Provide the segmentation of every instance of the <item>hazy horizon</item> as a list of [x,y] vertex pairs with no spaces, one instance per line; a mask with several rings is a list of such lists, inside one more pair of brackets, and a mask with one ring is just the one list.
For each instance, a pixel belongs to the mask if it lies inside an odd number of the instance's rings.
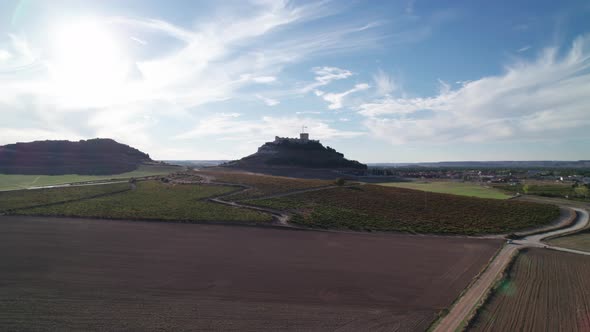
[[590,116],[590,19],[590,3],[583,1],[530,1],[495,3],[477,2],[449,3],[414,0],[357,2],[331,1],[165,1],[12,1],[0,2],[0,113],[0,145],[44,139],[82,139],[108,137],[137,148],[160,160],[234,160],[255,152],[258,146],[278,135],[296,137],[304,125],[310,136],[356,160],[368,163],[397,163],[445,161],[574,160],[590,159]]

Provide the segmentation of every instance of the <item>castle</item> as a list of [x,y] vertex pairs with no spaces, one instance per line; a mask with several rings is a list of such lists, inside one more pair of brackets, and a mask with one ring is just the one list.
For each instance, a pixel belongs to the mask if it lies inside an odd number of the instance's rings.
[[309,140],[309,133],[301,132],[299,138],[295,138],[283,137],[275,136],[275,140],[271,142],[267,142],[267,143],[258,148],[258,154],[273,154],[277,152],[274,146],[284,143],[306,144],[311,142],[312,143],[319,143],[319,140]]
[[309,137],[309,133],[305,133],[304,132],[300,133],[300,138],[292,138],[275,136],[275,140],[271,143],[276,144],[278,144],[286,142],[293,143],[297,143],[301,144],[311,142],[319,142],[319,140],[310,140]]

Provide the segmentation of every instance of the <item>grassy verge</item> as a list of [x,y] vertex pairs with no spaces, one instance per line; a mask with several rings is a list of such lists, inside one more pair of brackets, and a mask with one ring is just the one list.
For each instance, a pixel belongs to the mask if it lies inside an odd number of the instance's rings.
[[549,224],[560,216],[559,208],[552,205],[506,200],[484,199],[434,193],[429,193],[408,189],[368,185],[354,187],[338,188],[309,192],[271,199],[246,200],[250,204],[288,211],[294,214],[292,222],[310,227],[372,231],[395,231],[425,233],[465,234],[506,233],[522,229]]
[[15,211],[15,214],[78,217],[89,217],[115,219],[132,219],[190,221],[242,221],[265,222],[271,221],[270,215],[254,211],[207,202],[206,198],[226,193],[236,189],[222,186],[200,185],[169,185],[154,181],[144,181],[137,184],[136,190],[126,192],[114,195],[58,205],[27,209]]
[[565,248],[590,252],[590,230],[588,228],[573,234],[554,238],[545,241],[551,245]]
[[99,176],[73,175],[26,175],[4,174],[0,174],[0,191],[11,190],[25,189],[33,187],[38,187],[72,183],[116,179],[123,179],[143,177],[157,175],[163,175],[178,171],[183,168],[175,166],[141,165],[137,170],[130,172],[120,174]]

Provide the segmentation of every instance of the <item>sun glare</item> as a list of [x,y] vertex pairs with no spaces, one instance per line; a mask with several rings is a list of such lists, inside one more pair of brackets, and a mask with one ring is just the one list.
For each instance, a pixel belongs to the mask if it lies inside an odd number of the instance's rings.
[[52,52],[49,67],[56,88],[64,98],[73,101],[81,98],[92,99],[108,98],[119,89],[126,79],[128,68],[128,63],[122,48],[117,42],[116,36],[107,25],[92,19],[85,19],[66,23],[56,27],[51,33],[51,44]]

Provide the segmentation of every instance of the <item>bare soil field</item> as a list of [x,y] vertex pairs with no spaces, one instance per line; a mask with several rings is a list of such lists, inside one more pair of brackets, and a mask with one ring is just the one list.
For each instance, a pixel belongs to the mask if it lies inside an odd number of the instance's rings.
[[357,331],[361,330],[424,331],[443,308],[447,308],[499,248],[500,242],[496,240],[390,234],[358,234],[207,225],[5,216],[0,218],[0,323],[4,330],[176,330],[328,330]]
[[470,329],[474,331],[590,331],[590,285],[588,281],[590,277],[590,257],[586,256],[541,249],[527,249],[518,256],[509,271],[507,276],[499,285],[488,302],[484,306],[478,314]]

